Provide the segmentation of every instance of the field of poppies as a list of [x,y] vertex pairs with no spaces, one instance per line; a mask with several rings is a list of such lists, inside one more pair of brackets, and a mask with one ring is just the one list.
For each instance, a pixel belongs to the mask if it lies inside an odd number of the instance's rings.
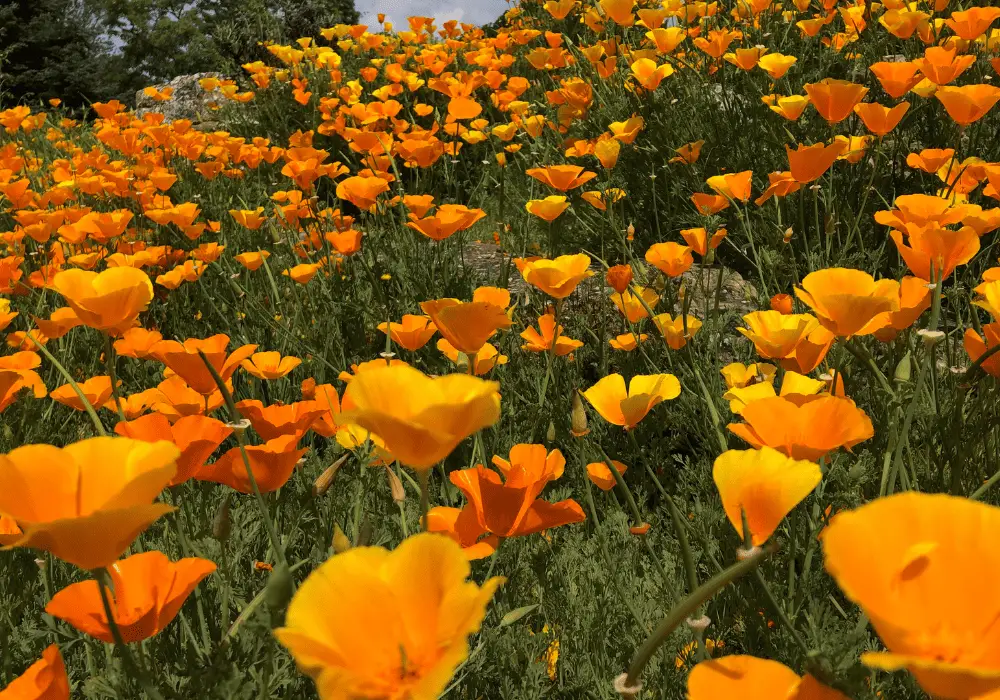
[[[213,126],[98,102],[85,119],[48,104],[0,110],[0,412],[0,700],[88,698],[302,698],[392,700],[547,698],[833,699],[1000,698],[1000,459],[1000,277],[996,233],[1000,219],[1000,8],[957,0],[662,0],[522,0],[495,31],[412,16],[406,27],[336,26],[291,45],[267,45],[271,60],[245,65],[245,75],[202,79]],[[170,89],[150,88],[153,100],[170,102]]]

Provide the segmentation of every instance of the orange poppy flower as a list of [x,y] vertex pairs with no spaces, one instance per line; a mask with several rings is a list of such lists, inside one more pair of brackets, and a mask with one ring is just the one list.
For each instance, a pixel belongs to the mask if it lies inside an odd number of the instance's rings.
[[188,338],[182,343],[171,340],[161,341],[152,347],[151,354],[156,360],[164,364],[190,387],[206,397],[219,389],[201,357],[199,351],[203,353],[224,381],[228,381],[240,366],[242,361],[250,357],[256,349],[257,345],[243,345],[231,354],[227,354],[226,349],[230,341],[229,337],[223,334],[218,334],[205,339]]
[[692,249],[688,246],[684,246],[674,242],[652,244],[645,254],[645,260],[669,277],[679,277],[690,268],[693,263]]
[[643,333],[638,334],[632,333],[626,333],[617,336],[609,340],[610,346],[614,349],[626,352],[630,352],[636,349],[640,343],[644,342],[648,339],[648,335]]
[[684,347],[689,339],[693,337],[703,325],[701,320],[691,315],[684,317],[680,314],[675,318],[668,313],[662,313],[653,317],[652,321],[666,341],[671,349],[678,350]]
[[329,410],[323,403],[316,401],[301,401],[289,404],[278,403],[266,406],[259,400],[247,399],[236,403],[236,407],[240,414],[249,420],[256,432],[266,441],[287,435],[303,435],[314,422]]
[[597,142],[594,147],[594,154],[604,168],[609,170],[614,168],[617,163],[621,147],[621,142],[612,138],[606,138]]
[[931,222],[925,226],[910,225],[906,227],[909,235],[904,238],[904,233],[897,230],[890,231],[890,235],[900,254],[911,271],[917,276],[926,280],[948,278],[956,266],[968,263],[980,249],[980,238],[975,229],[970,226],[964,226],[958,230],[947,229]]
[[263,380],[269,380],[278,379],[286,376],[303,362],[300,358],[292,356],[282,357],[279,352],[256,352],[241,362],[241,367],[254,377]]
[[172,443],[181,451],[176,463],[176,473],[168,485],[175,486],[188,480],[201,468],[222,442],[232,434],[232,429],[220,421],[206,416],[196,415],[182,417],[172,425],[163,414],[153,413],[131,421],[122,421],[116,424],[114,430],[119,436],[150,443],[165,441]]
[[599,0],[599,4],[605,15],[619,26],[629,27],[633,25],[635,20],[635,15],[631,12],[635,4],[635,0]]
[[345,393],[341,423],[353,422],[379,436],[384,442],[388,450],[404,464],[415,469],[428,469],[448,456],[463,439],[498,421],[500,412],[499,384],[460,374],[432,378],[409,366],[391,366],[366,371],[354,377]]
[[406,314],[402,318],[400,323],[392,322],[382,322],[377,328],[384,334],[388,333],[394,343],[410,351],[416,351],[423,347],[437,331],[437,328],[428,316]]
[[[964,336],[964,347],[971,360],[975,362],[988,350],[1000,344],[1000,323],[995,322],[982,326],[982,336],[972,328],[966,329]],[[983,370],[995,377],[1000,377],[1000,352],[988,358],[981,366]]]
[[336,189],[336,194],[339,199],[349,201],[360,209],[366,211],[371,211],[375,205],[376,200],[379,195],[389,191],[389,183],[380,177],[364,176],[353,176],[339,182]]
[[758,66],[767,73],[772,80],[778,80],[783,77],[792,66],[797,62],[797,58],[793,56],[789,56],[778,53],[770,53],[761,57],[757,63]]
[[728,450],[714,461],[713,477],[727,517],[741,539],[746,536],[743,530],[743,518],[745,513],[753,544],[759,546],[766,542],[791,510],[816,488],[823,476],[816,462],[795,460],[765,445],[759,450]]
[[566,196],[556,195],[552,195],[540,200],[530,200],[526,203],[525,208],[527,212],[540,218],[550,223],[560,216],[569,206]]
[[140,327],[133,327],[123,333],[121,338],[114,342],[114,350],[118,355],[140,359],[149,359],[151,355],[151,350],[154,345],[162,340],[162,335],[157,331],[148,330]]
[[648,316],[647,308],[654,309],[660,298],[653,288],[635,286],[633,290],[622,293],[612,293],[610,297],[615,306],[625,315],[629,323],[634,323]]
[[543,5],[543,9],[551,15],[556,20],[562,20],[566,18],[570,12],[577,4],[577,0],[547,0]]
[[820,178],[834,163],[844,150],[844,145],[836,141],[828,146],[821,143],[808,146],[800,145],[793,152],[787,144],[785,147],[787,156],[789,161],[791,176],[801,184],[812,182]]
[[57,645],[53,644],[45,649],[41,658],[33,664],[21,675],[9,683],[4,690],[0,691],[0,697],[4,700],[70,700],[70,687],[63,659]]
[[690,248],[704,258],[710,249],[716,249],[726,237],[728,233],[726,229],[722,228],[716,230],[716,232],[709,237],[707,230],[701,227],[697,228],[685,229],[680,231],[680,234]]
[[728,388],[742,388],[762,383],[773,383],[776,366],[766,363],[758,363],[747,365],[740,363],[731,363],[720,370]]
[[1000,8],[994,7],[972,7],[966,10],[953,12],[949,18],[945,20],[945,24],[961,38],[966,41],[974,41],[980,38],[1000,16]]
[[786,293],[780,293],[772,296],[769,303],[771,310],[787,315],[792,314],[794,310],[794,297]]
[[[92,407],[99,408],[105,405],[112,396],[111,378],[105,375],[93,377],[83,382],[76,382]],[[78,411],[85,411],[86,407],[74,389],[72,385],[67,383],[55,389],[49,394],[51,398]]]
[[739,173],[719,175],[708,178],[705,183],[719,195],[733,201],[745,202],[750,198],[752,183],[752,171],[747,170]]
[[790,394],[786,396],[769,397],[749,402],[742,410],[743,423],[728,425],[729,430],[756,448],[771,447],[794,459],[814,461],[841,447],[849,450],[855,445],[872,437],[874,430],[870,419],[852,400],[838,396]]
[[962,126],[967,126],[977,121],[987,114],[1000,99],[1000,88],[985,84],[976,84],[959,87],[951,86],[942,86],[933,94],[944,106],[952,120]]
[[666,63],[659,65],[654,61],[648,58],[641,58],[632,63],[630,68],[635,79],[645,90],[654,91],[658,88],[663,79],[668,77],[674,73],[674,69],[670,64]]
[[900,98],[924,79],[916,63],[912,62],[880,62],[871,65],[869,69],[874,73],[887,94],[894,99]]
[[[391,552],[379,547],[357,547],[336,555],[315,570],[298,589],[287,611],[285,626],[274,631],[278,641],[290,651],[298,666],[314,679],[320,697],[436,698],[443,692],[456,668],[469,656],[468,637],[479,630],[488,603],[503,578],[491,578],[480,587],[469,579],[471,568],[459,545],[442,535],[422,533],[409,537]],[[364,638],[347,626],[333,623],[346,617],[357,621],[363,629],[381,629],[380,635]]]
[[673,26],[671,27],[657,27],[646,33],[645,37],[655,45],[657,54],[670,54],[687,38],[688,34],[684,27]]
[[939,46],[932,46],[925,50],[924,57],[914,59],[913,62],[927,79],[936,85],[941,86],[953,82],[974,63],[977,58],[973,55],[958,55],[955,48],[947,48]]
[[926,280],[915,277],[906,276],[900,282],[900,307],[898,311],[877,315],[863,331],[862,334],[873,333],[878,340],[888,342],[894,339],[899,332],[913,325],[923,312],[930,307],[932,300],[929,285]]
[[647,414],[651,409],[663,401],[676,398],[680,393],[681,387],[676,377],[670,374],[636,375],[630,381],[627,392],[623,377],[619,374],[612,374],[602,379],[582,394],[600,415],[611,424],[621,426],[628,431],[634,428]]
[[[993,317],[994,321],[1000,320],[1000,279],[989,279],[973,289],[979,297],[972,302],[973,305],[985,310]],[[37,360],[31,360],[32,366],[37,366]]]
[[264,207],[258,207],[254,210],[239,210],[231,209],[229,212],[233,219],[241,226],[250,230],[257,230],[267,220],[267,216],[263,214]]
[[759,698],[765,700],[791,698],[798,700],[849,700],[846,696],[821,684],[809,675],[800,677],[793,671],[779,662],[745,655],[732,655],[700,662],[692,670],[688,678],[688,700],[714,700],[733,697]]
[[[481,349],[471,358],[472,364],[472,373],[476,376],[481,376],[489,373],[498,365],[505,365],[509,360],[508,356],[500,354],[497,348],[489,343],[485,343]],[[436,344],[437,348],[457,366],[470,360],[469,356],[460,357],[460,352],[445,339],[441,337]]]
[[883,137],[894,129],[911,106],[909,102],[904,101],[891,108],[885,107],[876,103],[861,103],[855,106],[854,111],[861,119],[868,130],[879,137]]
[[596,177],[596,173],[589,171],[585,171],[583,167],[571,165],[556,165],[529,169],[525,171],[527,175],[540,181],[559,191],[564,192],[580,186]]
[[57,557],[88,571],[112,565],[149,524],[174,508],[153,501],[174,477],[179,450],[168,442],[147,443],[125,438],[97,437],[74,443],[62,448],[45,445],[27,445],[0,457],[0,511],[14,520],[23,534],[7,543],[7,547],[31,547],[45,550]]
[[585,254],[562,255],[552,260],[541,258],[530,259],[518,258],[514,260],[524,280],[555,299],[563,299],[569,296],[583,280],[596,274],[589,269],[591,258]]
[[0,357],[0,413],[10,406],[22,391],[27,389],[31,390],[35,398],[42,398],[46,396],[47,390],[40,376],[34,371],[42,362],[36,353],[28,351],[21,351],[5,357]]
[[528,352],[553,352],[557,356],[566,355],[583,346],[583,342],[566,336],[561,325],[557,326],[554,314],[544,314],[538,318],[538,331],[533,326],[526,329],[519,335],[527,342],[520,347]]
[[[861,663],[883,671],[909,670],[928,694],[943,698],[985,697],[1000,689],[1000,666],[995,653],[994,621],[1000,612],[1000,601],[994,589],[992,572],[1000,565],[991,534],[1000,523],[1000,509],[968,499],[939,494],[908,492],[878,499],[852,511],[837,513],[821,535],[826,567],[846,596],[861,607],[889,651],[862,653]],[[965,601],[974,601],[980,614],[969,615]],[[980,575],[959,575],[970,568]]]
[[620,294],[626,291],[629,287],[633,278],[633,270],[628,263],[623,265],[616,265],[609,268],[606,273],[605,278],[608,285]]
[[[246,452],[254,478],[261,493],[269,493],[285,485],[307,448],[295,449],[302,434],[281,435],[261,445],[246,447]],[[204,466],[193,476],[197,480],[224,484],[241,493],[252,494],[253,490],[240,449],[236,447],[229,450],[213,463]]]
[[708,37],[696,37],[693,42],[698,49],[714,59],[720,59],[728,49],[732,42],[743,37],[742,31],[737,30],[713,29],[708,32]]
[[839,123],[845,119],[851,114],[853,109],[864,97],[868,93],[868,88],[852,82],[827,78],[817,83],[806,84],[804,88],[809,97],[811,102],[823,118],[831,124]]
[[448,104],[447,109],[448,115],[456,120],[470,120],[479,116],[482,112],[482,106],[476,101],[467,97],[458,96],[451,99]]
[[404,205],[412,214],[418,218],[423,218],[432,207],[433,209],[434,195],[424,194],[426,195],[403,195],[403,201]]
[[749,71],[756,67],[761,59],[768,50],[766,47],[753,47],[749,48],[739,48],[734,52],[724,53],[723,59],[733,65],[745,71]]
[[475,355],[497,330],[510,328],[512,323],[503,307],[484,301],[462,302],[455,299],[440,299],[421,303],[421,308],[430,318],[437,329],[456,349],[469,355]]
[[725,209],[730,205],[730,201],[724,196],[705,193],[696,193],[691,196],[691,199],[699,213],[705,216],[710,216]]
[[[141,642],[158,634],[175,618],[187,598],[201,581],[216,570],[216,565],[209,560],[198,558],[185,558],[173,563],[159,550],[132,555],[108,567],[112,585],[112,611],[123,640],[127,643]],[[66,622],[78,630],[109,644],[113,643],[114,639],[103,605],[97,581],[89,580],[68,586],[55,594],[45,608],[47,613]]]
[[143,270],[126,267],[116,267],[99,273],[78,269],[71,269],[60,272],[52,278],[51,287],[64,297],[83,324],[104,332],[117,335],[135,324],[139,313],[146,309],[153,296],[152,282]]
[[823,326],[839,337],[849,337],[859,333],[877,315],[884,312],[899,310],[899,283],[894,280],[885,279],[877,281],[866,272],[845,268],[828,268],[811,273],[802,280],[801,287],[795,289],[796,296],[813,310]]
[[809,96],[794,95],[789,96],[765,96],[762,100],[768,105],[770,110],[780,115],[790,121],[795,121],[799,119],[810,102]]
[[736,328],[740,333],[752,341],[759,354],[763,357],[771,359],[780,359],[790,356],[801,341],[805,338],[819,325],[819,321],[811,314],[786,314],[773,310],[753,312],[742,317],[749,328]]
[[438,207],[434,215],[421,218],[412,218],[406,225],[410,228],[436,241],[444,240],[459,231],[466,230],[487,215],[482,209],[470,209],[462,205],[450,204],[444,204]]
[[253,271],[259,269],[270,255],[270,251],[257,251],[255,252],[245,252],[234,256],[234,259],[248,270]]
[[703,139],[698,141],[685,144],[674,150],[678,155],[669,160],[670,163],[680,163],[693,164],[699,160],[700,156],[701,150],[705,142]]
[[[586,468],[587,475],[590,481],[601,490],[608,491],[614,488],[617,484],[617,480],[605,462],[595,462],[587,465]],[[628,467],[624,464],[616,460],[612,460],[612,464],[620,474],[624,474]]]
[[[176,375],[172,375],[157,385],[151,396],[151,406],[153,410],[164,415],[169,421],[174,422],[185,416],[207,414],[213,412],[222,406],[223,400],[221,392],[217,390],[206,396],[199,393],[187,385],[182,378]],[[231,382],[227,382],[227,388],[232,389]]]

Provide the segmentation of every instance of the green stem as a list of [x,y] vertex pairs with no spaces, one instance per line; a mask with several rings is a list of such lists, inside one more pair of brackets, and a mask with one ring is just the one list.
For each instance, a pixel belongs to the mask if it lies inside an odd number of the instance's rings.
[[163,696],[155,688],[143,669],[138,666],[123,638],[115,617],[107,592],[109,587],[108,580],[109,574],[104,568],[94,572],[96,578],[105,615],[116,647],[121,653],[128,673],[138,679],[148,697],[152,700],[163,700]]
[[66,369],[46,347],[40,343],[28,332],[25,337],[32,341],[41,353],[51,362],[67,381],[77,395],[94,425],[95,430],[101,437],[108,435],[102,424],[94,408],[80,387]]
[[105,359],[111,384],[112,397],[118,414],[121,421],[126,421],[126,417],[124,411],[117,384],[116,361],[116,355],[112,341],[111,336],[106,334],[105,337]]

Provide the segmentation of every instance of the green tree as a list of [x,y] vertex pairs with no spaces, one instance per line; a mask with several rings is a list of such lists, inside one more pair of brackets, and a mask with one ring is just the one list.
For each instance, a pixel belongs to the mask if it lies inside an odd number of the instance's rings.
[[107,68],[108,43],[95,16],[82,0],[5,0],[0,6],[0,100],[4,106],[23,102],[29,104],[58,97],[69,107],[78,107],[116,92],[113,75]]

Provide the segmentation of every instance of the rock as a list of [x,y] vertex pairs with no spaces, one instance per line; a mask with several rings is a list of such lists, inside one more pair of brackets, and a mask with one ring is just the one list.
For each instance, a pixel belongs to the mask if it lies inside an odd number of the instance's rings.
[[168,82],[154,86],[160,91],[168,87],[173,88],[171,99],[164,101],[157,101],[146,95],[144,91],[138,91],[136,95],[136,111],[139,116],[148,113],[161,113],[165,115],[165,121],[169,122],[179,119],[188,119],[201,130],[211,130],[219,126],[215,111],[211,108],[213,104],[222,104],[224,99],[219,89],[207,93],[198,82],[205,77],[223,78],[220,74],[208,72],[178,76]]

